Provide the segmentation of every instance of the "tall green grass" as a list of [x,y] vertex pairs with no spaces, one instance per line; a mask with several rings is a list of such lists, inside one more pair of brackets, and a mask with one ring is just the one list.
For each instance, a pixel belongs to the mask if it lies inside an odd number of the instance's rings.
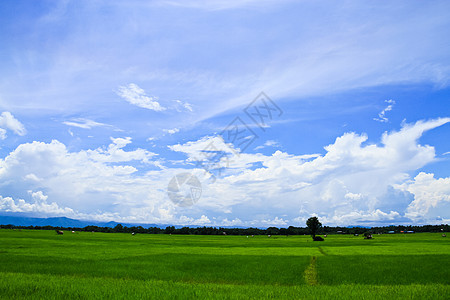
[[141,280],[154,279],[201,283],[208,282],[238,284],[266,284],[295,285],[304,284],[303,271],[309,263],[309,256],[267,256],[229,255],[222,255],[174,254],[168,253],[157,255],[143,255],[125,258],[114,258],[88,257],[75,259],[44,256],[40,257],[23,255],[5,254],[0,256],[0,272],[10,272],[34,274],[69,275],[99,277],[126,278]]
[[420,300],[431,299],[447,299],[450,292],[450,286],[437,284],[425,285],[358,285],[354,284],[330,286],[310,286],[306,285],[290,286],[266,285],[239,285],[208,283],[189,283],[155,280],[140,280],[111,278],[50,275],[14,273],[3,273],[0,277],[0,298],[5,299],[150,299],[416,299]]
[[100,298],[121,299],[140,299],[144,298],[165,299],[207,298],[252,299],[272,298],[301,299],[448,299],[450,271],[450,241],[437,234],[387,235],[375,236],[375,240],[365,240],[361,237],[331,235],[323,242],[312,242],[309,236],[254,236],[188,236],[111,234],[83,232],[58,235],[53,231],[9,230],[0,230],[0,298],[5,299],[96,299]]
[[375,284],[380,285],[403,284],[430,284],[437,283],[450,285],[450,255],[403,255],[376,255],[368,256],[364,255],[348,256],[325,256],[318,260],[318,276],[322,284]]

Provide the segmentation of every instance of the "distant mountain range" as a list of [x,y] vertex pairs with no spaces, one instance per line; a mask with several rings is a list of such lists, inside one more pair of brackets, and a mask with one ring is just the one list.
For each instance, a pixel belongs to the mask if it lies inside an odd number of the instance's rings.
[[[44,226],[63,227],[67,227],[82,228],[91,225],[101,227],[109,227],[114,228],[118,223],[113,221],[109,222],[86,221],[73,219],[65,217],[38,218],[27,217],[9,216],[0,216],[0,225],[7,225],[9,224],[19,226]],[[119,223],[125,226],[129,227],[136,226],[141,226],[145,228],[151,227],[155,227],[164,228],[170,225],[156,224],[135,224]]]
[[[87,226],[109,227],[112,228],[119,224],[127,227],[140,226],[147,228],[152,227],[165,228],[168,226],[173,226],[176,228],[181,228],[185,226],[190,227],[203,227],[203,225],[181,225],[161,224],[139,223],[120,223],[112,221],[108,222],[88,221],[73,219],[65,217],[37,218],[22,216],[16,216],[0,215],[0,225],[9,225],[9,224],[17,226],[45,226],[62,227],[83,228]],[[219,226],[225,228],[245,228],[247,227],[235,226]],[[207,227],[211,227],[209,224]]]

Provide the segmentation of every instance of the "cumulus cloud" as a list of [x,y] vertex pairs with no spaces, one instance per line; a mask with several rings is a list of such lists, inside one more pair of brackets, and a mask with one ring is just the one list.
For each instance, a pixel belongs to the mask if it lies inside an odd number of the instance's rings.
[[81,213],[68,207],[61,207],[55,202],[48,203],[47,198],[49,196],[44,195],[42,191],[33,192],[29,191],[30,199],[32,201],[27,201],[23,199],[14,199],[11,197],[4,197],[0,196],[0,211],[8,213],[19,213],[32,216],[49,217],[61,216],[83,220],[109,221],[113,220],[122,221],[120,220],[126,221],[127,219],[122,217],[116,213]]
[[189,224],[201,226],[207,225],[211,225],[211,220],[205,215],[201,215],[201,217],[197,219],[190,217],[188,217],[183,215],[176,221],[178,225],[179,224]]
[[393,109],[393,104],[394,106],[395,102],[394,100],[385,100],[385,103],[389,104],[378,114],[378,118],[373,118],[373,120],[380,122],[385,123],[389,121],[385,114]]
[[47,202],[48,196],[44,195],[42,191],[33,192],[29,190],[29,194],[31,195],[32,202],[28,202],[23,199],[19,199],[15,200],[10,197],[5,197],[0,196],[0,211],[7,212],[33,213],[37,213],[41,216],[73,216],[75,212],[71,209],[66,207],[64,208],[59,207],[56,202],[49,203]]
[[167,109],[159,104],[158,97],[152,96],[147,96],[144,90],[134,83],[131,83],[126,86],[120,86],[117,92],[117,96],[118,95],[131,104],[135,105],[139,107],[144,108],[151,110],[158,111],[163,111]]
[[437,223],[448,222],[450,219],[450,178],[434,178],[434,174],[421,172],[412,180],[396,186],[400,190],[406,191],[414,195],[414,200],[409,205],[406,212],[407,217],[419,223],[424,223],[434,221],[433,223]]
[[261,223],[268,226],[273,226],[284,227],[289,224],[288,221],[283,219],[284,218],[275,217],[274,219],[262,220],[258,221],[258,223]]
[[5,111],[7,112],[3,112],[0,116],[0,139],[5,139],[7,130],[11,130],[12,131],[16,134],[20,136],[24,136],[26,134],[26,130],[23,124],[18,120],[9,112]]
[[[271,155],[253,154],[242,153],[238,156],[233,156],[228,167],[214,184],[208,185],[204,192],[202,205],[231,213],[237,209],[246,212],[263,207],[268,207],[273,214],[281,215],[287,211],[295,211],[306,216],[317,214],[336,224],[342,224],[366,222],[389,222],[406,220],[405,201],[410,201],[410,194],[397,191],[392,187],[409,179],[409,174],[435,160],[435,151],[433,147],[420,145],[416,142],[424,132],[449,122],[449,117],[427,121],[420,121],[413,124],[405,124],[399,132],[385,133],[381,139],[381,145],[365,144],[368,138],[365,134],[347,133],[340,137],[332,144],[325,147],[326,153],[322,155],[308,155],[296,156],[278,150]],[[190,161],[200,156],[211,143],[227,147],[219,137],[207,137],[197,141],[169,147],[175,151],[184,152]],[[249,168],[260,163],[261,167]],[[246,214],[237,216],[243,218]]]
[[[104,148],[100,148],[93,150],[87,150],[86,153],[90,159],[99,162],[113,162],[117,163],[120,162],[141,161],[145,163],[153,162],[151,160],[156,154],[140,148],[132,151],[124,151],[123,148],[132,143],[131,137],[126,137],[124,138],[111,138],[112,143],[105,149]],[[127,168],[131,171],[133,169]]]
[[189,160],[194,161],[198,160],[202,160],[211,152],[215,152],[219,151],[231,153],[231,151],[236,150],[231,144],[226,143],[221,136],[206,136],[196,141],[190,141],[184,144],[171,145],[167,147],[173,151],[181,152],[187,155]]
[[[35,142],[20,145],[0,162],[0,184],[3,194],[1,211],[16,211],[65,213],[78,218],[89,218],[99,220],[111,219],[123,222],[140,222],[187,225],[271,226],[302,225],[310,215],[318,215],[328,225],[388,224],[413,221],[430,222],[449,219],[450,178],[436,178],[431,174],[421,173],[411,180],[410,175],[436,159],[434,147],[419,144],[418,140],[424,132],[450,122],[450,117],[403,125],[400,130],[383,134],[379,144],[368,144],[366,134],[346,133],[324,148],[325,154],[294,155],[278,150],[270,155],[243,153],[233,156],[234,150],[219,137],[209,136],[195,141],[169,146],[170,150],[186,155],[184,168],[168,168],[150,169],[142,166],[156,165],[158,155],[142,148],[125,150],[133,146],[130,137],[111,138],[110,146],[70,153],[65,145],[57,141],[49,143]],[[187,171],[198,177],[202,184],[202,196],[196,204],[189,208],[179,208],[169,200],[166,192],[167,184],[175,174]],[[232,155],[220,174],[212,183],[210,171],[195,163],[200,158],[205,162],[211,153],[227,153]],[[22,194],[26,190],[35,191],[30,194]]]
[[[344,214],[340,215],[326,216],[320,216],[321,221],[326,224],[349,225],[357,225],[362,223],[362,221],[367,225],[379,224],[381,223],[388,224],[392,224],[392,222],[397,222],[401,216],[397,211],[384,212],[378,209],[372,211],[354,211]],[[305,218],[304,222],[305,224],[306,220]]]
[[[19,194],[23,190],[40,190],[45,191],[48,197],[63,207],[70,207],[84,213],[99,210],[115,213],[120,208],[127,210],[137,209],[132,203],[146,202],[153,195],[152,188],[157,189],[151,182],[151,175],[145,178],[133,178],[133,174],[138,170],[130,163],[134,161],[140,161],[144,163],[150,163],[154,154],[142,149],[136,149],[132,151],[125,151],[121,149],[131,142],[129,138],[114,139],[107,149],[83,150],[79,152],[69,152],[65,145],[57,141],[49,143],[37,142],[23,144],[19,146],[0,162],[0,175],[3,191],[8,191],[12,194]],[[163,198],[163,193],[156,193],[159,197]],[[133,215],[129,211],[126,215]]]

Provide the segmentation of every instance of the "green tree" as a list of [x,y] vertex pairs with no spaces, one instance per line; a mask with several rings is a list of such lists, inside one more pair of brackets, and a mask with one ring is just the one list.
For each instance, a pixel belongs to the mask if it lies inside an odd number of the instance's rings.
[[319,230],[322,226],[322,225],[317,217],[311,217],[307,220],[306,224],[310,231],[311,236],[313,239],[314,240]]
[[173,226],[167,226],[164,231],[165,234],[170,234],[175,233],[175,227]]
[[119,231],[119,233],[123,232],[123,228],[124,229],[122,224],[118,224],[113,228],[114,232],[118,233]]

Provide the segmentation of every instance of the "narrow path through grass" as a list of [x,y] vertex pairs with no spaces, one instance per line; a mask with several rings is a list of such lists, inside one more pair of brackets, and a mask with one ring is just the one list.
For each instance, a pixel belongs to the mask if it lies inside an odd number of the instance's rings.
[[309,285],[314,286],[318,284],[317,276],[316,261],[317,260],[316,256],[312,256],[311,258],[310,265],[305,270],[304,274],[305,282]]
[[325,256],[327,255],[327,252],[326,254],[324,250],[323,250],[321,246],[318,247],[319,252]]

